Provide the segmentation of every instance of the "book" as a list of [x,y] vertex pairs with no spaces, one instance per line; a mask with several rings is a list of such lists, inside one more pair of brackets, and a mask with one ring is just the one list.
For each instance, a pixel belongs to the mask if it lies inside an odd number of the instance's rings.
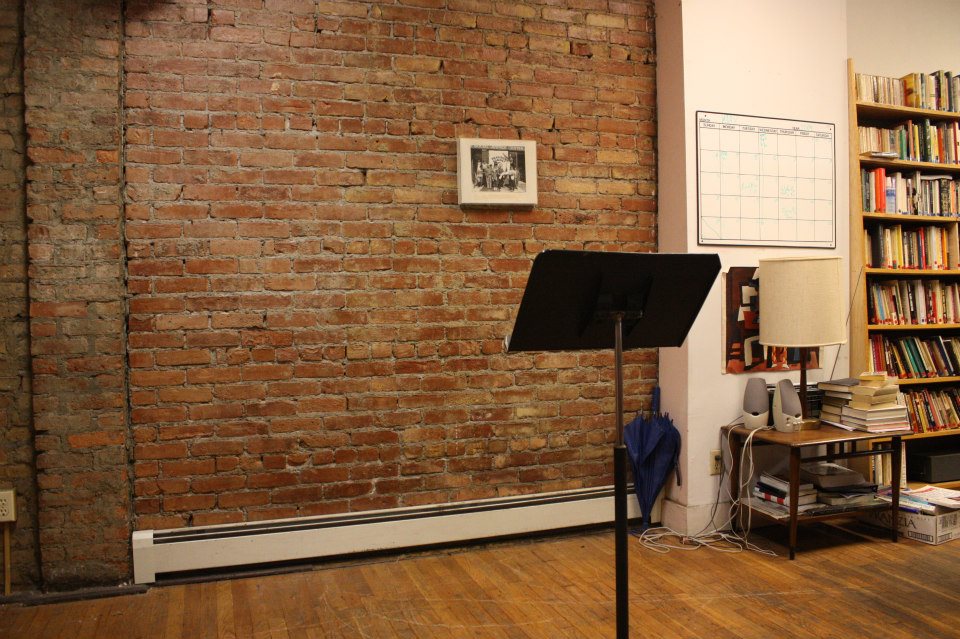
[[905,407],[901,407],[903,411],[896,413],[883,414],[861,415],[843,414],[841,420],[845,422],[860,424],[878,424],[900,422],[908,420],[908,413]]
[[905,432],[909,433],[911,429],[908,421],[890,423],[874,424],[856,424],[848,421],[843,424],[850,430],[854,430],[875,433],[892,433]]
[[819,488],[826,488],[859,484],[865,482],[863,475],[856,471],[845,467],[833,462],[810,462],[801,464],[800,469],[801,478],[806,480]]
[[863,429],[870,430],[886,430],[895,429],[903,426],[908,423],[908,418],[904,416],[892,418],[868,420],[851,417],[846,417],[842,418],[843,423]]
[[830,391],[824,391],[822,398],[821,405],[831,406],[837,408],[838,411],[840,407],[848,404],[851,400],[850,398],[840,398],[827,395]]
[[874,491],[869,493],[822,493],[818,494],[818,502],[831,505],[860,505],[876,503],[883,503],[877,496]]
[[865,373],[867,372],[859,374],[859,385],[870,387],[877,387],[877,388],[885,386],[889,384],[888,377],[885,372],[879,372]]
[[[789,480],[785,478],[777,476],[767,472],[761,472],[758,480],[769,486],[785,491],[789,491]],[[804,482],[799,485],[798,490],[803,492],[814,488],[814,484],[810,482]]]
[[895,433],[909,430],[909,422],[906,420],[895,422],[871,423],[859,423],[847,421],[845,424],[849,429],[865,432],[876,433]]
[[830,418],[834,418],[839,419],[841,415],[841,407],[827,404],[822,404],[820,414],[821,419]]
[[772,486],[763,482],[762,480],[758,480],[757,485],[756,483],[755,488],[763,492],[781,497],[786,497],[790,494],[788,490],[777,487]]
[[842,407],[841,414],[846,417],[847,416],[865,420],[888,420],[891,418],[905,418],[907,414],[906,407],[898,404],[885,408],[860,408],[849,405]]
[[818,494],[859,494],[866,493],[875,494],[878,489],[878,483],[873,483],[865,482],[846,486],[840,486],[824,488],[817,488]]
[[850,392],[855,396],[870,396],[895,395],[899,390],[899,385],[895,384],[890,384],[879,387],[861,386],[861,385],[851,387]]
[[[785,498],[789,496],[789,490],[776,487],[767,484],[760,480],[759,479],[755,485],[755,488],[765,493],[779,497]],[[799,495],[815,494],[817,489],[811,486],[811,487],[797,490]]]
[[747,504],[750,508],[758,511],[772,518],[781,520],[789,518],[789,509],[781,505],[774,502],[768,501],[755,497],[751,497],[747,499]]
[[819,382],[817,385],[821,390],[828,391],[849,392],[850,388],[859,385],[859,380],[855,378],[844,378],[842,379],[838,379]]
[[823,394],[824,398],[832,398],[842,400],[848,400],[852,399],[853,395],[851,392],[824,390],[823,389]]
[[849,403],[850,406],[858,408],[862,407],[869,409],[876,407],[879,408],[886,408],[898,405],[898,399],[891,394],[885,394],[883,395],[866,396],[860,395],[853,397]]
[[[755,497],[789,507],[790,505],[790,501],[789,497],[782,497],[763,492],[756,488],[755,487],[753,494]],[[797,503],[799,506],[816,503],[818,494],[814,493],[799,495]]]

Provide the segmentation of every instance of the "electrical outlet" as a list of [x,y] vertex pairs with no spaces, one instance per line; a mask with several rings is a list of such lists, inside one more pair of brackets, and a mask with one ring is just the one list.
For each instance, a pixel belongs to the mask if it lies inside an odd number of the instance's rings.
[[712,450],[710,454],[710,475],[720,475],[722,472],[722,456],[720,450]]
[[16,520],[15,499],[15,493],[14,489],[0,489],[0,522],[11,522]]

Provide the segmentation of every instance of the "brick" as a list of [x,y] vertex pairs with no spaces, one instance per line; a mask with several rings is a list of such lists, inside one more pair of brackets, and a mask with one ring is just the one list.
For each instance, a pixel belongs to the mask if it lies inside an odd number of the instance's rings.
[[78,434],[68,436],[68,443],[71,448],[77,449],[99,447],[118,445],[123,443],[126,435],[122,432],[95,431],[90,433]]
[[175,459],[185,457],[187,450],[186,445],[181,442],[173,442],[175,443],[157,444],[143,444],[135,446],[135,455],[138,460],[161,459]]
[[183,496],[165,496],[162,501],[162,507],[165,512],[172,512],[210,509],[216,504],[216,496],[212,495],[185,495]]

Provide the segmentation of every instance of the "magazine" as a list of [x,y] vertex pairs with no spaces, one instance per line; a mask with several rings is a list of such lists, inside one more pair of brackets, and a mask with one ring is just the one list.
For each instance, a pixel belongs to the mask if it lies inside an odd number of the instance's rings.
[[928,485],[913,489],[905,489],[901,490],[901,499],[904,494],[908,494],[912,498],[922,500],[934,505],[950,509],[955,509],[960,508],[960,491]]
[[[902,509],[915,511],[930,514],[934,514],[943,509],[960,509],[960,491],[927,485],[914,489],[901,489],[899,497],[899,504]],[[891,488],[885,488],[877,494],[880,498],[888,502],[892,501]]]

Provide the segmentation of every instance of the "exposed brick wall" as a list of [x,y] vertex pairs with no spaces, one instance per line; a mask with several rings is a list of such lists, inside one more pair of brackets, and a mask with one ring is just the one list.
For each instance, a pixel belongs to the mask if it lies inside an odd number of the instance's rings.
[[55,0],[31,0],[25,4],[24,34],[27,143],[27,213],[29,220],[29,282],[33,401],[39,509],[41,567],[45,586],[56,588],[95,583],[115,583],[130,575],[130,483],[128,475],[124,337],[125,323],[120,184],[120,48],[122,28],[119,0],[84,0],[67,3]]
[[[0,482],[21,484],[28,512],[16,539],[17,565],[25,579],[51,587],[118,582],[130,576],[130,528],[159,528],[444,502],[609,484],[612,425],[612,358],[610,353],[506,355],[502,350],[534,255],[546,248],[646,251],[655,250],[654,68],[652,2],[600,0],[501,1],[475,0],[322,1],[316,0],[30,0],[23,14],[25,133],[19,120],[19,73],[9,72],[1,114],[2,173],[2,323]],[[456,137],[537,140],[540,199],[534,210],[464,210],[456,205]],[[627,353],[627,410],[646,402],[657,370],[654,351]],[[5,30],[18,19],[0,11],[0,52],[16,60],[15,38]],[[24,307],[28,298],[30,340],[25,339]]]
[[12,562],[14,581],[17,587],[35,585],[39,579],[36,544],[36,496],[33,467],[33,445],[31,427],[30,369],[26,259],[26,224],[24,186],[25,160],[25,135],[22,80],[23,64],[21,38],[22,2],[10,1],[0,4],[0,145],[0,487],[15,487],[19,501],[18,520],[12,539]]
[[[126,4],[125,85],[130,396],[134,454],[136,527],[150,528],[249,520],[452,501],[610,483],[612,358],[608,353],[505,355],[501,350],[534,255],[545,248],[651,251],[655,248],[654,68],[651,1],[574,0],[559,1],[430,0],[362,1],[268,0],[130,1]],[[535,210],[462,211],[456,204],[455,141],[458,136],[537,140],[540,198]],[[655,352],[638,352],[627,355],[627,408],[638,408],[655,378]]]

